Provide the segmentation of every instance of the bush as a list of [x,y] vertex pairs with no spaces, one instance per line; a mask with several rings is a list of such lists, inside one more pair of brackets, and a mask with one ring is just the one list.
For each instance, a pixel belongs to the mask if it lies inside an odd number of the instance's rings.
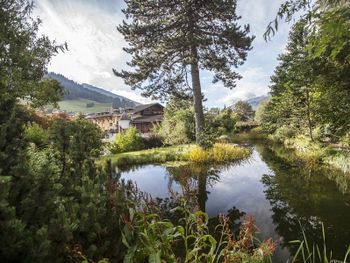
[[296,131],[292,128],[288,126],[284,125],[280,127],[276,129],[276,130],[273,134],[269,136],[269,138],[275,141],[282,142],[287,139],[290,138],[294,137],[296,135]]
[[145,149],[148,149],[162,147],[164,145],[163,142],[163,138],[160,136],[156,134],[152,134],[148,137],[141,138],[143,139],[143,144]]
[[322,145],[318,143],[314,142],[313,142],[307,137],[303,135],[299,135],[294,138],[290,138],[285,140],[284,144],[287,148],[291,148],[295,149],[298,156],[304,160],[310,165],[317,165],[322,162],[322,158],[326,155],[326,148],[322,147]]
[[115,142],[112,146],[111,149],[111,153],[118,153],[131,151],[135,151],[139,150],[144,149],[144,145],[142,137],[139,134],[136,128],[135,127],[131,127],[125,131],[117,134]]
[[168,110],[165,111],[164,118],[162,122],[159,126],[155,127],[154,132],[159,136],[163,138],[164,144],[169,145],[178,145],[185,144],[189,143],[195,139],[194,116],[193,110],[187,109],[180,110],[173,112],[171,112]]
[[34,124],[30,124],[25,128],[25,132],[24,130],[26,140],[33,143],[38,146],[40,146],[44,145],[48,143],[48,136],[46,131],[40,126],[36,123],[32,123]]

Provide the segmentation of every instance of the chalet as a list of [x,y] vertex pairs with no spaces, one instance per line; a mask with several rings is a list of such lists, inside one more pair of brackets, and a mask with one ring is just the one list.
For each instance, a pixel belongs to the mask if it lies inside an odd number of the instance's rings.
[[156,123],[160,123],[163,119],[164,108],[161,104],[157,103],[153,103],[149,104],[139,105],[132,109],[124,109],[116,110],[112,112],[102,112],[85,117],[100,127],[103,132],[108,133],[113,133],[120,132],[129,128],[133,126],[142,134],[146,134],[151,132],[152,128]]
[[90,114],[86,116],[86,118],[98,126],[103,132],[108,133],[115,133],[118,123],[118,114],[115,112],[101,112],[94,114]]

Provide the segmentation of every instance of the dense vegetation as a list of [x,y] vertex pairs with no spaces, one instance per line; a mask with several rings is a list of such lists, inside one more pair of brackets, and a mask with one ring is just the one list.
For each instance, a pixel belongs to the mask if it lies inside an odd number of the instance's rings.
[[[292,27],[286,51],[279,56],[280,63],[271,79],[271,99],[258,110],[258,118],[264,130],[271,135],[270,138],[283,142],[287,145],[298,149],[315,159],[322,159],[335,165],[345,171],[350,171],[349,166],[350,154],[346,153],[350,144],[350,84],[350,35],[348,30],[350,23],[350,7],[349,2],[345,2],[335,6],[331,5],[321,9],[316,5],[313,21],[303,18]],[[336,150],[342,147],[341,151]]]
[[[44,36],[38,36],[40,20],[30,18],[33,5],[25,0],[0,0],[0,182],[0,259],[5,262],[212,262],[267,262],[277,246],[271,239],[258,243],[253,239],[257,229],[252,218],[246,218],[236,236],[227,216],[216,218],[216,227],[210,228],[208,215],[201,211],[193,190],[165,200],[154,199],[138,190],[132,183],[123,181],[107,159],[105,164],[97,161],[104,149],[100,129],[80,116],[73,121],[63,114],[53,118],[41,117],[35,113],[35,108],[51,104],[56,105],[64,93],[64,88],[54,79],[46,78],[47,65],[54,54],[65,50],[65,46],[57,45]],[[316,20],[317,30],[309,32],[304,19],[294,27],[286,53],[280,56],[281,63],[273,77],[272,96],[258,115],[263,128],[268,132],[284,139],[299,139],[298,135],[309,136],[309,141],[349,143],[349,30],[349,4],[328,9]],[[120,152],[151,148],[157,143],[172,145],[199,141],[202,146],[175,147],[165,160],[173,157],[201,164],[210,163],[223,163],[246,157],[250,152],[246,149],[225,143],[233,133],[251,124],[252,108],[244,102],[237,103],[233,109],[206,110],[202,117],[198,111],[200,92],[198,65],[216,72],[216,79],[232,87],[237,76],[229,67],[243,63],[252,38],[247,37],[248,29],[236,28],[235,1],[203,1],[203,6],[192,5],[187,1],[186,8],[198,17],[208,11],[214,18],[205,22],[222,21],[219,28],[212,23],[208,29],[212,32],[193,35],[196,25],[190,26],[188,41],[170,38],[167,42],[185,44],[180,65],[192,68],[192,77],[198,77],[192,88],[194,104],[185,99],[170,102],[166,109],[165,120],[156,132],[160,136],[151,141],[142,139],[133,128],[118,135],[113,150]],[[281,216],[286,217],[288,211],[282,205],[293,199],[294,193],[287,191],[282,204],[275,201],[278,193],[273,186],[278,177],[271,179],[266,176],[264,180],[269,198]],[[128,13],[138,16],[142,6],[155,17],[153,2],[128,1]],[[188,12],[175,8],[175,13],[182,22],[182,26],[199,19]],[[169,75],[153,87],[163,84],[172,91],[174,84],[184,84],[184,79],[174,79]],[[341,46],[330,32],[334,22],[338,25],[344,23],[337,33],[344,40]],[[155,78],[152,72],[143,72],[142,76],[135,76],[135,85],[146,77]],[[103,98],[87,86],[89,98],[97,101]],[[166,62],[164,72],[183,72]],[[139,29],[137,23],[119,28],[127,35],[130,28]],[[207,37],[219,33],[217,45],[209,43]],[[146,60],[139,57],[133,63],[143,67]],[[235,46],[241,53],[224,49],[226,46]],[[163,10],[167,9],[169,1],[161,1]],[[308,251],[307,258],[306,263],[311,261],[312,253]],[[152,49],[157,59],[162,59],[160,54]],[[154,42],[155,24],[150,39]],[[72,90],[78,84],[69,81]],[[158,150],[152,150],[154,161]],[[168,37],[173,32],[166,27]],[[159,67],[152,65],[157,74]],[[123,72],[124,77],[128,78],[129,73]],[[84,96],[78,93],[73,96]]]
[[[96,126],[81,117],[73,121],[62,115],[52,119],[38,116],[33,110],[20,104],[20,99],[24,100],[33,107],[56,103],[64,91],[57,81],[44,78],[47,64],[53,54],[65,48],[60,46],[55,46],[47,37],[37,37],[40,21],[31,19],[32,5],[24,0],[0,2],[1,31],[0,36],[5,49],[1,48],[0,89],[1,126],[0,133],[0,259],[5,262],[80,262],[84,261],[141,262],[147,260],[151,262],[176,262],[178,257],[183,258],[185,262],[219,262],[224,258],[251,258],[260,263],[274,251],[274,244],[270,241],[264,242],[258,247],[253,246],[252,237],[256,230],[251,219],[242,229],[240,239],[234,240],[227,220],[223,215],[219,227],[220,235],[217,240],[208,231],[206,214],[195,209],[193,205],[185,205],[182,210],[176,210],[179,217],[185,219],[185,224],[174,225],[160,216],[170,212],[136,189],[133,185],[119,180],[119,176],[113,172],[109,163],[103,168],[96,165],[95,160],[102,152],[101,132]],[[182,204],[180,199],[178,203],[164,205],[169,208]],[[191,198],[184,198],[188,203]]]

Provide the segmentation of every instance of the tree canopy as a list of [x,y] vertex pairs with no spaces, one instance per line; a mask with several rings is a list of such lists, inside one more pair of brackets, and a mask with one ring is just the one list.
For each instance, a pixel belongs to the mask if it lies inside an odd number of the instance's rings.
[[[235,88],[236,81],[240,76],[234,69],[243,64],[250,49],[254,37],[248,36],[249,30],[249,25],[240,26],[238,22],[240,18],[236,13],[236,0],[225,1],[221,0],[209,1],[198,0],[150,1],[125,0],[127,7],[123,11],[127,19],[117,28],[124,36],[129,46],[123,49],[132,56],[132,60],[128,64],[131,68],[130,70],[114,71],[116,75],[123,78],[126,84],[135,89],[142,89],[143,95],[155,98],[168,98],[175,95],[186,93],[193,97],[195,111],[197,140],[204,127],[204,119],[202,101],[202,94],[200,82],[200,70],[207,70],[214,73],[213,82],[222,81],[227,88]],[[193,81],[191,86],[188,82]]]

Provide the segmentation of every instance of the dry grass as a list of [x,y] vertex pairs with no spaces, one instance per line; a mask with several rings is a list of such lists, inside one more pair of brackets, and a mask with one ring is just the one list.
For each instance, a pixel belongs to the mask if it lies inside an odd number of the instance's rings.
[[251,152],[248,148],[244,148],[233,144],[223,143],[215,143],[212,148],[208,149],[204,149],[198,146],[194,146],[187,151],[183,153],[183,158],[191,162],[202,163],[224,163],[233,161],[243,159],[249,156]]

